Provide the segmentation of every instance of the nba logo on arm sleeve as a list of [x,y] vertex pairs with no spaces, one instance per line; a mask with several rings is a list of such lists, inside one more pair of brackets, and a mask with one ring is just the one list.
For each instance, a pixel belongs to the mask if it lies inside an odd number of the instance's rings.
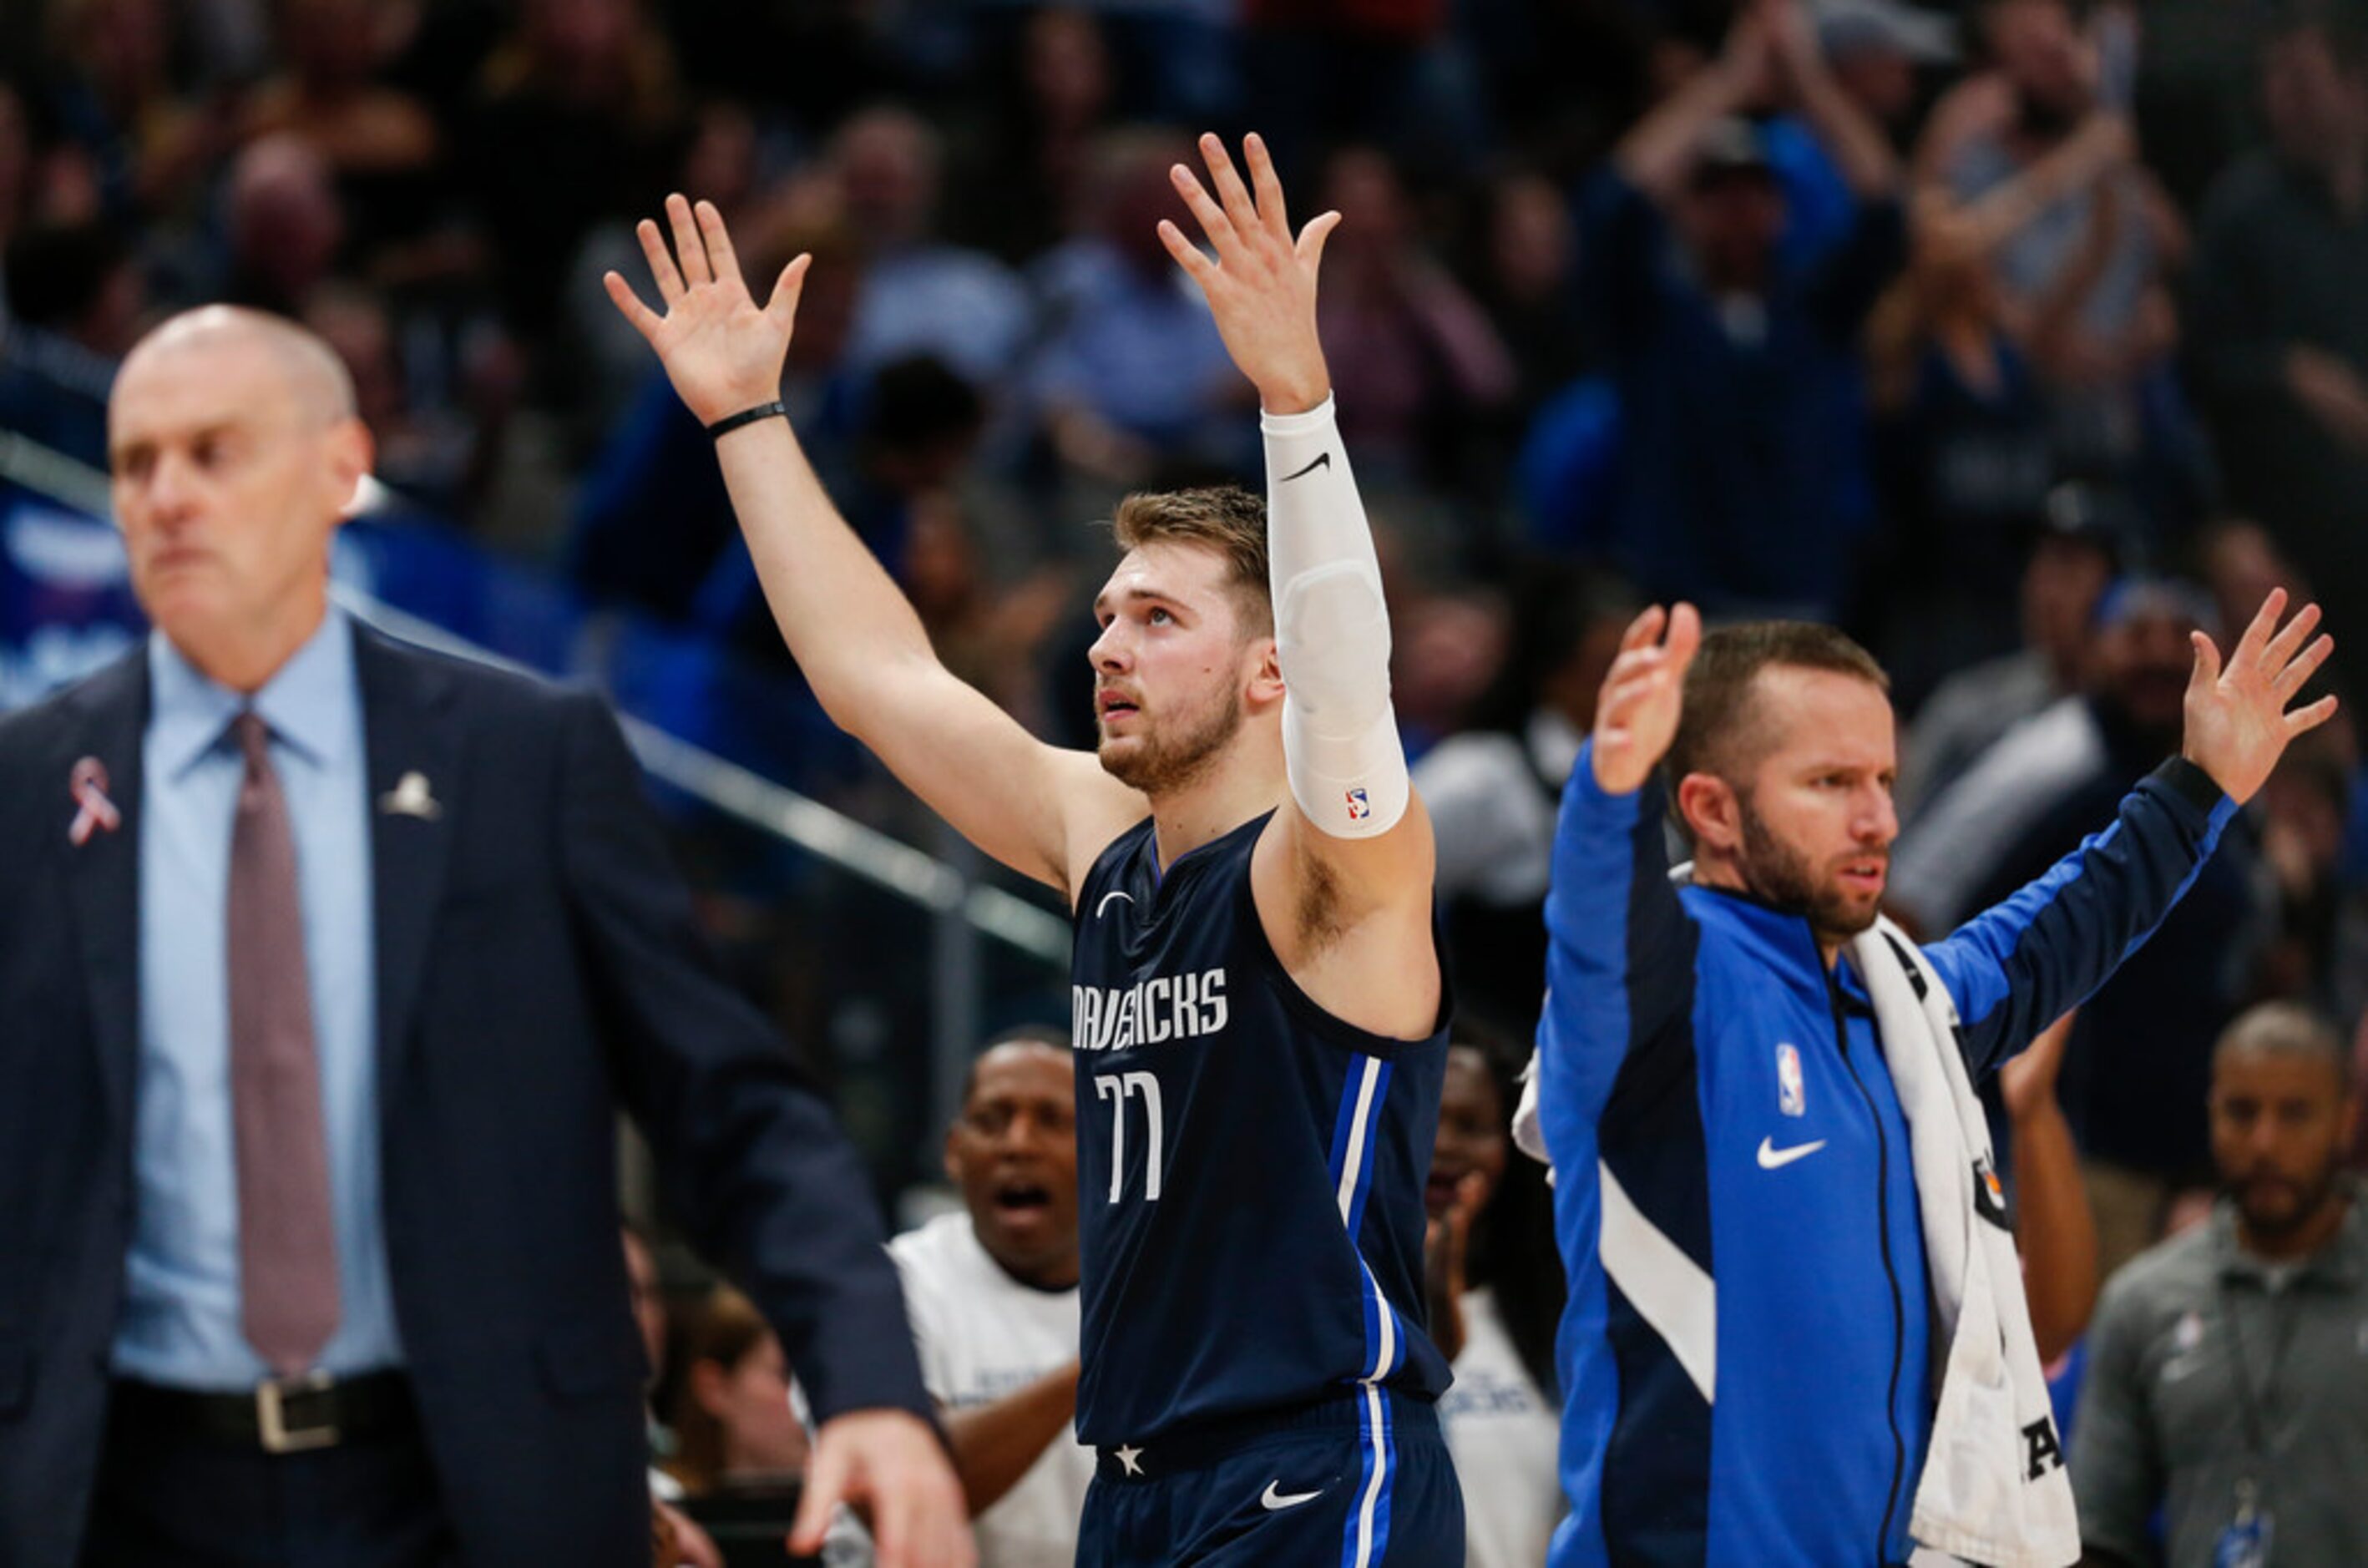
[[1805,1116],[1805,1093],[1802,1066],[1798,1051],[1792,1043],[1779,1043],[1776,1049],[1776,1061],[1781,1112],[1787,1117],[1799,1118]]
[[1348,819],[1351,822],[1362,821],[1372,815],[1367,790],[1363,788],[1351,788],[1346,790]]

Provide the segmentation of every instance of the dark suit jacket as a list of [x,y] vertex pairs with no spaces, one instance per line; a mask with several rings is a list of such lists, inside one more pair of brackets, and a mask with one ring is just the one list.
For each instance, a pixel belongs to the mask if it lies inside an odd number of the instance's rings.
[[[638,1566],[647,1562],[643,1358],[631,1316],[619,1234],[614,1113],[621,1103],[649,1136],[676,1214],[774,1323],[818,1416],[868,1405],[929,1411],[867,1181],[828,1113],[777,1036],[716,977],[629,751],[599,699],[444,658],[357,630],[371,805],[385,1241],[404,1355],[450,1515],[470,1565]],[[70,1568],[76,1559],[103,1434],[109,1360],[137,1197],[131,1167],[138,1058],[138,853],[148,677],[143,650],[40,706],[0,720],[0,1562],[11,1568]],[[106,765],[122,825],[72,846],[69,774],[84,756]],[[380,801],[408,772],[424,774],[441,810],[434,820],[386,812]]]

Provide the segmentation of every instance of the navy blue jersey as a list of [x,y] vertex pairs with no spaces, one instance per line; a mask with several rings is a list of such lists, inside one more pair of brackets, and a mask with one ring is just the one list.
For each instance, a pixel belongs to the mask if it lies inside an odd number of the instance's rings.
[[1424,1199],[1446,1052],[1446,1029],[1412,1043],[1375,1036],[1333,1017],[1301,993],[1269,947],[1252,898],[1251,854],[1270,812],[1180,857],[1161,875],[1149,819],[1120,836],[1096,861],[1078,901],[1072,967],[1083,1284],[1078,1437],[1088,1445],[1142,1444],[1201,1420],[1304,1404],[1374,1384],[1432,1399],[1451,1381],[1446,1363],[1423,1332]]

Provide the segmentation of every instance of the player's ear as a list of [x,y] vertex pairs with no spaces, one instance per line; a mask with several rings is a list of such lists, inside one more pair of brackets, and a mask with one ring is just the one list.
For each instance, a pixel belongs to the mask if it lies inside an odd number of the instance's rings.
[[1700,771],[1687,774],[1678,784],[1677,798],[1679,812],[1698,847],[1725,854],[1739,851],[1742,842],[1740,802],[1731,784],[1714,775]]
[[1281,671],[1277,640],[1270,630],[1253,635],[1249,640],[1248,657],[1252,669],[1247,698],[1254,706],[1281,701],[1286,687]]
[[956,1150],[957,1129],[953,1126],[949,1126],[944,1138],[942,1155],[943,1169],[949,1181],[958,1187],[962,1185],[962,1171]]

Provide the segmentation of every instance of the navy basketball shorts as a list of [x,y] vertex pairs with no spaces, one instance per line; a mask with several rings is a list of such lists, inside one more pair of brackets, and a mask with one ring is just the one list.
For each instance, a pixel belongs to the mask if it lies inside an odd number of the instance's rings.
[[1461,1568],[1466,1552],[1463,1504],[1453,1466],[1431,1403],[1361,1388],[1349,1395],[1285,1413],[1231,1419],[1151,1444],[1101,1449],[1084,1509],[1076,1561],[1080,1568]]

